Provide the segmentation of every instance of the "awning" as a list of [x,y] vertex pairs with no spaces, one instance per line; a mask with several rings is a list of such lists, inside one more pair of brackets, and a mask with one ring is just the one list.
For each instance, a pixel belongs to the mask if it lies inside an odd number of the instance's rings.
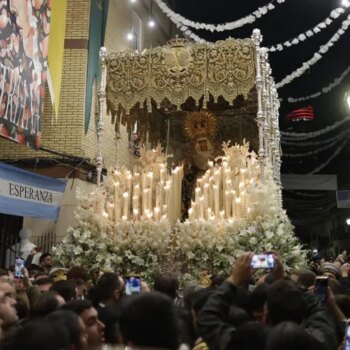
[[52,220],[57,220],[61,204],[67,181],[39,175],[4,163],[0,163],[0,212],[6,214],[28,217],[33,217]]

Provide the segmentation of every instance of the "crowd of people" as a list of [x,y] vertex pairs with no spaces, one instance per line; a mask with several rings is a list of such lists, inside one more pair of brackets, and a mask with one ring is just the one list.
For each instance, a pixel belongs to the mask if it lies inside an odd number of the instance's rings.
[[40,266],[28,266],[22,269],[23,277],[17,279],[11,271],[1,270],[0,279],[0,349],[42,350],[97,350],[118,348],[220,350],[341,350],[350,349],[350,343],[347,337],[348,320],[350,316],[350,266],[345,252],[334,261],[327,262],[315,255],[312,262],[306,269],[287,270],[277,253],[273,253],[274,267],[267,270],[252,268],[252,253],[246,253],[238,257],[229,276],[206,276],[200,281],[194,281],[180,290],[178,277],[170,273],[165,273],[155,276],[152,284],[133,276],[132,285],[128,286],[131,277],[120,276],[117,272],[106,272],[90,276],[83,267],[75,266],[68,269],[54,265],[51,254],[44,254],[39,258]]

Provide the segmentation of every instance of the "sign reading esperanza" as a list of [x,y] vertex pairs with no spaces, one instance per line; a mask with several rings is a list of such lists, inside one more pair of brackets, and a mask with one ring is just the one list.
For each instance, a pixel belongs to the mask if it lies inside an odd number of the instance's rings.
[[45,219],[56,220],[58,217],[66,185],[66,181],[43,176],[14,167],[0,162],[0,212],[2,213],[20,216],[41,218]]

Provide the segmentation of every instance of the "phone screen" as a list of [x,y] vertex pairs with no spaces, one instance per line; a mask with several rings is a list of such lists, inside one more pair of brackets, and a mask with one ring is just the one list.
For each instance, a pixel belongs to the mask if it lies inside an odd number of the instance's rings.
[[15,277],[18,278],[22,278],[24,277],[22,271],[22,270],[24,267],[24,260],[25,259],[17,257],[15,261]]
[[327,300],[327,294],[328,282],[328,278],[322,278],[318,277],[315,281],[315,287],[314,291],[317,296],[322,303],[325,303]]
[[275,264],[274,262],[274,258],[272,254],[257,254],[252,256],[251,267],[255,269],[273,269]]
[[346,330],[346,332],[345,337],[346,335],[345,344],[345,350],[350,350],[350,325],[348,323]]
[[125,278],[125,291],[126,295],[131,295],[136,294],[141,292],[141,281],[140,277],[132,276]]

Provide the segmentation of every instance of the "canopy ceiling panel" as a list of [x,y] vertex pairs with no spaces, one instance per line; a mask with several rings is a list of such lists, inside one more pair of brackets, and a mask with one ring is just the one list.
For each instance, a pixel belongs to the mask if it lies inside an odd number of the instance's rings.
[[142,106],[146,101],[146,108],[150,107],[152,99],[159,105],[166,99],[179,108],[191,96],[198,104],[200,99],[204,96],[204,102],[208,102],[210,94],[214,97],[215,101],[221,96],[231,105],[238,95],[242,95],[247,98],[249,91],[254,87],[256,78],[255,63],[255,47],[252,39],[229,39],[212,44],[193,44],[184,39],[177,38],[172,40],[165,46],[139,52],[131,51],[125,51],[109,54],[107,61],[107,107],[113,116],[123,111],[129,114],[131,108],[138,103]]

